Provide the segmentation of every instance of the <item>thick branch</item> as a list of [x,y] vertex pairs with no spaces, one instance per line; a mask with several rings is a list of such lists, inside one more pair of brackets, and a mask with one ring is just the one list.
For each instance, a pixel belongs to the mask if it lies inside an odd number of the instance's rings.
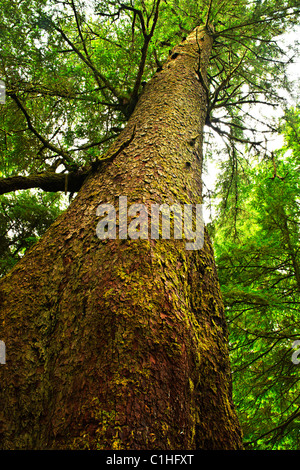
[[135,136],[136,126],[134,126],[130,137],[123,141],[113,152],[106,155],[92,163],[90,167],[68,173],[58,173],[46,172],[41,174],[28,176],[16,176],[0,179],[0,195],[3,194],[19,190],[37,188],[50,192],[66,191],[73,193],[78,192],[86,178],[94,171],[99,170],[103,164],[112,161],[121,152],[130,145]]
[[39,188],[47,192],[52,192],[65,191],[66,187],[68,192],[78,192],[89,173],[86,169],[85,171],[71,172],[67,174],[65,173],[58,173],[46,172],[42,174],[28,176],[16,176],[0,179],[0,195],[15,191],[35,188]]

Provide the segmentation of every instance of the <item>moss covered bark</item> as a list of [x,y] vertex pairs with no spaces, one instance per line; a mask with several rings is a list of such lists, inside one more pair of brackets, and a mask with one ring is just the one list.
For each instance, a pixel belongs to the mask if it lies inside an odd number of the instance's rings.
[[[0,283],[0,337],[6,344],[7,360],[5,365],[0,365],[0,427],[1,449],[241,449],[240,430],[231,400],[231,384],[226,325],[212,248],[206,233],[203,250],[187,251],[184,240],[99,240],[96,235],[97,218],[96,210],[100,203],[112,203],[117,209],[119,196],[128,196],[128,205],[136,202],[145,204],[150,210],[151,203],[199,203],[201,199],[202,139],[207,104],[204,86],[212,39],[203,29],[198,28],[185,41],[175,48],[168,61],[146,86],[129,123],[110,152],[118,155],[89,178],[70,207],[51,227],[45,235],[24,258]],[[115,151],[134,135],[121,153]]]

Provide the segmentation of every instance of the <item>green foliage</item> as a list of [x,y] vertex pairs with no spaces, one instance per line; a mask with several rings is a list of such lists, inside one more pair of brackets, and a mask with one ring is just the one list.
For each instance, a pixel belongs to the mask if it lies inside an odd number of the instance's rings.
[[13,194],[6,196],[0,196],[0,276],[6,274],[24,254],[26,250],[30,248],[55,220],[61,211],[59,202],[61,197],[54,193],[40,193],[33,194],[26,190],[20,194]]
[[234,398],[244,431],[246,446],[251,449],[300,449],[299,423],[300,419],[299,392],[300,368],[292,362],[292,343],[300,337],[300,322],[298,313],[300,301],[300,255],[299,250],[300,220],[299,179],[299,138],[296,133],[300,120],[299,111],[290,111],[287,116],[288,121],[284,126],[287,146],[273,154],[273,160],[254,162],[243,170],[237,170],[235,177],[238,181],[238,192],[232,187],[226,191],[226,207],[224,203],[224,185],[220,185],[219,215],[214,225],[214,244],[221,285],[229,323],[231,356],[234,382]]

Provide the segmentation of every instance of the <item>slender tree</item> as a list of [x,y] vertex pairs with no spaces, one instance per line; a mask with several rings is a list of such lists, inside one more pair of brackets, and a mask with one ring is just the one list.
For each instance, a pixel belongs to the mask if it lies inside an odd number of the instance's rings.
[[[4,163],[12,153],[10,168],[17,167],[17,153],[29,147],[32,158],[28,158],[31,174],[10,174],[0,182],[2,192],[33,187],[46,190],[79,192],[72,203],[14,268],[0,281],[1,337],[6,344],[7,361],[0,369],[0,432],[2,449],[242,449],[241,433],[231,399],[231,376],[227,346],[227,329],[211,243],[206,232],[202,249],[188,251],[184,240],[117,237],[100,241],[95,231],[101,214],[96,210],[102,202],[116,207],[118,235],[125,214],[118,205],[120,196],[128,197],[128,204],[143,203],[151,215],[151,204],[196,204],[202,201],[203,129],[206,124],[228,139],[228,146],[240,142],[256,149],[260,142],[246,134],[248,112],[241,107],[260,101],[276,104],[279,98],[270,86],[272,72],[281,73],[280,49],[274,37],[284,31],[284,25],[293,24],[299,9],[295,2],[201,2],[191,5],[178,1],[97,2],[93,12],[91,4],[84,9],[75,2],[38,2],[23,0],[16,17],[12,15],[13,2],[4,2],[2,14],[4,25],[11,21],[11,31],[3,30],[2,72],[7,84],[8,108],[3,117]],[[99,157],[94,148],[105,145],[115,134],[117,125],[119,134],[111,147]],[[28,40],[19,53],[15,52],[25,32]],[[225,118],[214,113],[223,108],[227,110]],[[40,179],[33,179],[42,168]],[[261,70],[262,59],[267,65]]]

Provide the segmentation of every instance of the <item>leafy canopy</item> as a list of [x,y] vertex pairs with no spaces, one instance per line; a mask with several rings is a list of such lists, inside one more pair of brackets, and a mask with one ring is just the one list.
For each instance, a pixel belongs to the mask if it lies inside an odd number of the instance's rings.
[[[0,0],[0,77],[7,83],[7,104],[1,108],[0,127],[0,160],[2,176],[23,175],[46,171],[70,171],[90,164],[99,153],[103,153],[118,134],[133,110],[143,87],[143,82],[148,80],[168,57],[169,50],[179,42],[197,25],[206,24],[215,38],[209,69],[209,107],[207,121],[211,128],[232,141],[254,141],[250,136],[258,126],[255,115],[251,114],[251,106],[259,102],[269,103],[273,106],[278,105],[280,98],[274,86],[274,80],[286,87],[285,64],[292,59],[294,53],[284,54],[276,38],[297,23],[298,1],[227,1],[217,0],[203,1],[170,0],[80,1],[26,0],[17,1]],[[271,130],[267,124],[264,130]]]

